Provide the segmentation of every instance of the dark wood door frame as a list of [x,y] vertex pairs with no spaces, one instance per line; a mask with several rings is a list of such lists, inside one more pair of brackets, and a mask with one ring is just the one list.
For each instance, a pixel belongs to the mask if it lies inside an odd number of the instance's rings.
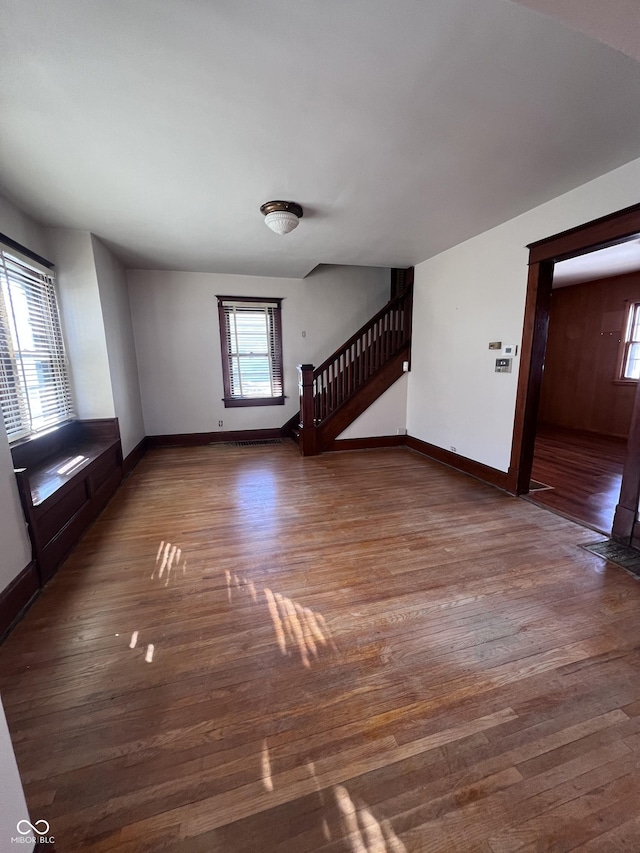
[[[529,269],[515,415],[511,457],[506,489],[515,494],[528,493],[533,461],[535,438],[548,328],[554,264],[559,261],[624,242],[640,235],[640,203],[633,206],[529,245]],[[620,500],[616,513],[613,535],[621,541],[631,541],[637,512],[640,493],[640,382],[639,384],[629,438]],[[640,542],[640,528],[637,532]]]

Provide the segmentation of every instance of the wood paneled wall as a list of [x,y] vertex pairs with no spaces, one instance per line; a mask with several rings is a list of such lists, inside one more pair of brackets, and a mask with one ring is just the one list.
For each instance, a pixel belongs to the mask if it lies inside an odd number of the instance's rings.
[[552,295],[549,332],[542,389],[539,420],[544,423],[608,435],[627,437],[630,422],[636,386],[615,383],[620,343],[625,319],[625,300],[640,299],[640,272],[556,289]]

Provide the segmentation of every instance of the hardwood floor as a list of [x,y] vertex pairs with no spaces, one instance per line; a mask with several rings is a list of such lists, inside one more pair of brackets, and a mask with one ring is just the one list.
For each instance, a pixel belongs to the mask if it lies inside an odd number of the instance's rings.
[[608,535],[611,531],[616,506],[618,502],[627,441],[583,432],[540,425],[537,432],[532,478],[553,488],[549,490],[531,491],[528,497],[537,504],[553,509]]
[[0,687],[33,820],[49,820],[58,853],[86,851],[220,853],[330,853],[485,853],[640,850],[640,660],[639,583],[578,545],[594,539],[593,532],[401,448],[339,453],[304,459],[291,443],[243,448],[217,446],[150,451],[0,650]]

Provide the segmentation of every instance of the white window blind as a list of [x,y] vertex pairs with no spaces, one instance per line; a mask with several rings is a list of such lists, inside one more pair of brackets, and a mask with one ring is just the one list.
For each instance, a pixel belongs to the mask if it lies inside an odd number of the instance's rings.
[[219,304],[225,390],[225,402],[231,405],[245,401],[247,405],[261,400],[271,404],[284,402],[280,313],[280,300],[261,301],[219,297]]
[[51,427],[73,417],[73,407],[56,299],[53,277],[51,271],[11,250],[0,247],[0,402],[5,426],[10,442]]

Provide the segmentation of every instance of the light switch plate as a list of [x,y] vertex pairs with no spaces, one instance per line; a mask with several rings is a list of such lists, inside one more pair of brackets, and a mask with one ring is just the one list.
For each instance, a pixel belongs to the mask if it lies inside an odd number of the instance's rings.
[[502,348],[502,354],[504,357],[511,358],[515,357],[518,348],[517,345],[509,345],[505,344]]

